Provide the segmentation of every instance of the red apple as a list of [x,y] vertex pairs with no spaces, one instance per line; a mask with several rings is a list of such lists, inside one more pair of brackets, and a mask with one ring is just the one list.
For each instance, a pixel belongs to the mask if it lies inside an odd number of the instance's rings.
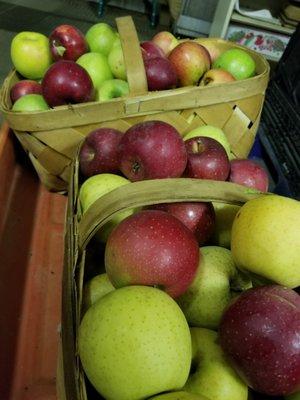
[[161,31],[154,35],[151,41],[160,47],[163,51],[166,56],[168,56],[173,49],[177,46],[179,42],[177,38],[170,32],[166,31]]
[[168,123],[161,121],[148,121],[136,124],[127,130],[122,137],[119,146],[119,152],[120,168],[123,174],[131,181],[136,181],[148,179],[180,177],[185,169],[187,158],[187,154],[184,142],[177,130]]
[[10,90],[10,96],[12,103],[14,103],[21,97],[28,94],[42,94],[42,88],[41,84],[33,80],[21,80],[13,85]]
[[54,63],[47,71],[42,81],[42,92],[44,97],[48,104],[52,107],[65,104],[87,102],[92,100],[94,95],[93,83],[90,77],[84,68],[77,64],[76,62],[67,60],[61,60]]
[[229,177],[229,181],[252,188],[265,192],[268,191],[269,181],[268,175],[265,169],[256,162],[252,160],[248,159],[234,159],[230,161],[231,167]]
[[180,221],[169,213],[155,210],[145,210],[136,213],[126,218],[113,230],[108,239],[105,251],[105,263],[106,271],[112,284],[117,288],[129,285],[142,285],[155,286],[164,290],[171,296],[175,298],[184,293],[193,280],[198,266],[200,254],[198,244],[192,232]]
[[236,370],[250,387],[259,392],[273,396],[287,395],[300,390],[300,297],[294,290],[277,285],[259,287],[245,291],[229,306],[223,315],[219,328],[221,345],[225,354]]
[[210,69],[211,62],[209,54],[207,50],[201,45],[193,41],[185,41],[174,48],[168,57],[170,61],[173,65],[176,71],[178,78],[180,86],[198,85],[199,82],[204,73]]
[[102,173],[117,173],[119,170],[118,147],[123,133],[113,128],[99,128],[89,133],[85,139],[80,149],[79,157],[80,169],[84,177],[88,177]]
[[160,57],[164,58],[166,57],[164,52],[163,51],[158,45],[151,41],[145,41],[140,44],[140,46],[142,51],[142,55],[144,60],[153,58]]
[[215,213],[214,208],[211,202],[179,202],[177,203],[166,203],[154,205],[149,208],[163,211],[168,212],[177,218],[188,228],[192,231],[196,238],[200,247],[209,240],[214,230],[215,224]]
[[205,73],[200,82],[200,86],[206,86],[211,85],[218,84],[235,81],[235,78],[228,72],[224,70],[220,69],[210,69]]
[[152,58],[144,60],[144,63],[147,80],[148,86],[148,91],[159,90],[163,90],[170,89],[176,87],[177,83],[177,77],[176,72],[173,66],[167,58],[158,57]]
[[88,51],[88,45],[86,41],[85,37],[81,31],[75,27],[67,24],[63,24],[55,28],[51,33],[49,37],[50,49],[52,56],[55,61],[62,59],[76,61],[80,56]]
[[208,179],[223,181],[227,180],[230,170],[230,163],[225,149],[220,143],[213,138],[198,136],[185,141],[185,143],[188,155],[188,159],[186,168],[184,175],[191,178]]

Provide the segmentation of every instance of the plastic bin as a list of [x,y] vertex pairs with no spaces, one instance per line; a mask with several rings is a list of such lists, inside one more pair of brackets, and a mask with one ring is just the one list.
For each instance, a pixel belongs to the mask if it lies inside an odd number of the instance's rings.
[[0,131],[0,274],[0,305],[1,309],[0,332],[1,361],[0,366],[0,398],[4,400],[56,400],[56,375],[58,351],[60,339],[61,302],[61,285],[63,261],[64,228],[66,197],[48,192],[41,184],[33,169],[24,156],[24,152],[15,141],[12,133],[5,124]]

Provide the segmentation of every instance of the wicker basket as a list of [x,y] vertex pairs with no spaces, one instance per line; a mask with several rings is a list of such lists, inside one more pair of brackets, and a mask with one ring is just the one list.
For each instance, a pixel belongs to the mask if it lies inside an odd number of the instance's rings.
[[[144,120],[157,119],[171,123],[183,135],[195,127],[206,124],[214,125],[223,129],[229,140],[233,153],[238,157],[246,157],[252,147],[258,126],[269,75],[269,65],[265,59],[254,51],[244,48],[255,59],[257,76],[241,81],[237,81],[210,87],[186,87],[163,91],[147,92],[147,82],[137,34],[131,17],[122,17],[116,19],[124,54],[130,93],[127,97],[115,99],[108,102],[96,102],[56,107],[50,110],[38,112],[17,113],[11,111],[10,87],[20,79],[16,71],[11,72],[4,82],[0,98],[0,107],[6,119],[29,156],[41,180],[50,190],[63,191],[67,189],[70,175],[70,167],[79,145],[90,131],[101,126],[114,127],[124,131],[133,124]],[[224,50],[241,46],[218,39],[202,39],[216,43]]]
[[241,205],[249,200],[265,194],[233,183],[208,180],[185,178],[160,179],[136,182],[118,188],[101,197],[81,216],[78,197],[79,181],[79,163],[77,159],[73,164],[73,172],[69,187],[65,250],[65,261],[63,281],[62,306],[62,364],[60,368],[61,374],[57,377],[60,384],[60,398],[66,400],[87,400],[85,377],[77,351],[77,334],[82,315],[82,294],[83,284],[86,279],[89,253],[92,249],[88,245],[96,231],[114,216],[114,214],[125,209],[160,203],[183,201],[211,201],[237,205]]

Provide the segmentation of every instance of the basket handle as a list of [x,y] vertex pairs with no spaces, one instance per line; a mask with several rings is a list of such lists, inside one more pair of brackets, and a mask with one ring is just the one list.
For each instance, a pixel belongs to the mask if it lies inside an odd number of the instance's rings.
[[148,92],[148,88],[146,75],[141,50],[137,33],[133,20],[131,16],[122,17],[116,18],[116,22],[121,42],[124,58],[125,65],[126,67],[127,79],[130,91],[130,95],[132,96],[144,94]]
[[78,224],[78,246],[83,251],[98,229],[106,223],[116,214],[129,208],[135,208],[158,203],[188,201],[199,201],[208,202],[212,201],[230,204],[241,205],[249,200],[267,194],[234,183],[209,180],[186,178],[171,178],[167,179],[158,179],[136,182],[125,185],[111,191],[95,201],[83,215]]

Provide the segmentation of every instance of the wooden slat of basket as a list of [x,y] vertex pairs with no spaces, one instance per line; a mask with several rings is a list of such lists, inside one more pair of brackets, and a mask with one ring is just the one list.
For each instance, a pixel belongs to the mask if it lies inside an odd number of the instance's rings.
[[86,136],[79,129],[71,128],[67,128],[63,129],[46,131],[35,132],[31,135],[38,139],[45,144],[58,152],[63,154],[71,159],[73,159],[76,153],[79,144],[83,141]]
[[217,104],[212,106],[208,106],[199,108],[195,111],[197,114],[206,125],[212,125],[218,127],[222,129],[225,124],[231,116],[233,112],[233,107],[228,103],[224,103],[220,104]]
[[257,95],[250,98],[240,99],[234,103],[244,112],[253,123],[256,119],[257,119],[262,107],[264,96],[262,93]]
[[41,181],[49,190],[53,190],[57,192],[64,192],[67,190],[68,186],[67,181],[63,180],[56,176],[49,173],[39,162],[31,153],[29,153],[29,157]]

